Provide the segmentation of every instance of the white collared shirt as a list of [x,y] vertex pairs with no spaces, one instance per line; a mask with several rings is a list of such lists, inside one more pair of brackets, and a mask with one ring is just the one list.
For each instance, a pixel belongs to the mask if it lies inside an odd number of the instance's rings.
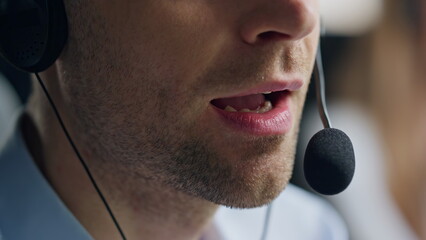
[[28,151],[18,128],[15,126],[15,130],[0,149],[0,234],[3,240],[91,240],[91,237],[67,208],[54,191],[33,161]]

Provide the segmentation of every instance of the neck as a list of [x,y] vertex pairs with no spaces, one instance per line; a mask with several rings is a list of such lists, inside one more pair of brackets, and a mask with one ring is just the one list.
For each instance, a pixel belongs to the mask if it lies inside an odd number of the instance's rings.
[[[135,178],[143,178],[143,176],[130,176],[116,167],[108,167],[108,159],[98,160],[83,145],[75,142],[101,190],[109,204],[127,239],[186,239],[199,239],[211,226],[211,220],[217,208],[217,205],[176,190],[149,178],[144,179],[145,184],[140,184],[142,180],[134,181]],[[120,239],[120,235],[107,211],[95,190],[81,164],[66,138],[54,114],[39,87],[35,86],[34,93],[30,99],[23,123],[23,131],[27,144],[34,159],[46,178],[65,204],[81,223],[95,239]],[[67,111],[59,95],[51,94],[67,127],[72,121],[67,120]],[[59,93],[53,84],[47,87],[52,92]],[[73,139],[78,139],[77,132],[73,132],[68,128]],[[95,164],[102,161],[102,167]],[[49,78],[45,74],[42,79]]]

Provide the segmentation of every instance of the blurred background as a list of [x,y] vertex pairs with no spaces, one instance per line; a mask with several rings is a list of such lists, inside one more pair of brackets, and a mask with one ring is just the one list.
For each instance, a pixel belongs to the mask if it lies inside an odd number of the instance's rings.
[[[426,81],[424,77],[426,69],[426,4],[420,0],[320,0],[323,21],[327,31],[321,42],[326,78],[328,107],[333,126],[343,130],[351,137],[354,145],[357,163],[355,176],[353,182],[346,191],[339,195],[327,198],[339,211],[348,225],[352,240],[375,240],[379,239],[396,240],[426,239]],[[29,75],[15,70],[0,59],[0,143],[10,129],[11,119],[27,100],[30,89]],[[303,177],[302,165],[304,150],[310,137],[322,127],[316,106],[313,83],[306,102],[300,135],[295,173],[292,182],[310,191]]]
[[[426,89],[425,68],[426,53],[425,2],[420,0],[320,0],[327,32],[321,43],[323,51],[326,76],[328,106],[333,126],[345,131],[353,141],[357,163],[353,182],[346,191],[339,195],[327,198],[341,213],[349,227],[351,238],[356,240],[385,239],[403,240],[412,239],[426,239]],[[316,107],[312,88],[305,108],[298,149],[297,166],[292,182],[309,190],[303,177],[302,166],[304,150],[310,137],[322,127]]]

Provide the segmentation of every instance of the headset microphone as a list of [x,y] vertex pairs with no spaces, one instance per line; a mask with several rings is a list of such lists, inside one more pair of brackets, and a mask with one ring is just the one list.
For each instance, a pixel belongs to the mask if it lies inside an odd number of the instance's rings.
[[[355,159],[353,147],[351,141],[347,135],[342,131],[331,127],[326,106],[325,97],[325,84],[320,44],[318,44],[318,48],[316,58],[313,75],[315,83],[317,102],[321,119],[324,126],[324,129],[315,134],[309,142],[305,152],[304,167],[305,178],[311,187],[320,194],[329,195],[337,194],[346,189],[352,180],[355,169]],[[261,240],[266,240],[269,226],[273,203],[270,203],[267,209],[262,231]],[[324,33],[324,27],[321,25],[321,32]]]
[[306,180],[313,189],[319,193],[326,195],[332,195],[340,193],[348,187],[353,177],[355,169],[355,159],[353,147],[351,141],[347,135],[340,130],[331,127],[325,103],[325,96],[324,77],[321,54],[320,47],[318,49],[313,76],[315,82],[317,101],[321,118],[324,128],[313,136],[309,142],[305,152],[304,165],[304,172]]

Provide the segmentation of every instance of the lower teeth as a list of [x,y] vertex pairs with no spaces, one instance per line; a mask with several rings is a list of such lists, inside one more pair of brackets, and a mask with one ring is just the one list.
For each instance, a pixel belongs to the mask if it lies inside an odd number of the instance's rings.
[[264,113],[269,111],[272,110],[273,106],[272,108],[272,103],[269,101],[265,101],[264,105],[258,110],[255,112],[260,113]]
[[[258,107],[256,110],[252,110],[245,108],[238,111],[238,112],[253,113],[264,113],[269,111],[272,110],[273,107],[271,102],[266,100],[262,107]],[[233,108],[234,107],[228,105],[224,110],[230,112],[237,112],[237,110]]]
[[230,112],[237,112],[237,110],[232,107],[228,105],[224,110]]

